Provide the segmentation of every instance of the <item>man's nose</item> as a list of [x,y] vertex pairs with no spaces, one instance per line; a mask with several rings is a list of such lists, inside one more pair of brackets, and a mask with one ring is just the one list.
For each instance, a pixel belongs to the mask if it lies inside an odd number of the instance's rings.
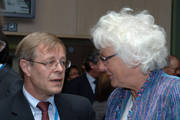
[[66,68],[64,66],[59,63],[58,62],[55,70],[58,71],[62,71]]

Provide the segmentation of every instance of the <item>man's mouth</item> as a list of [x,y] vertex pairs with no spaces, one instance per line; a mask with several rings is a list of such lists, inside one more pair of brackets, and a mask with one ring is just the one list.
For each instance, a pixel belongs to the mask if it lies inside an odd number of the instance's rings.
[[53,79],[50,81],[55,82],[62,82],[63,79]]

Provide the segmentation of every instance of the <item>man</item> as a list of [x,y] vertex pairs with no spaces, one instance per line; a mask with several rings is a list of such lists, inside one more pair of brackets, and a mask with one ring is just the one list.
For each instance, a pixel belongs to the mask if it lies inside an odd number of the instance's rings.
[[169,63],[167,67],[164,68],[164,72],[165,72],[170,75],[180,76],[180,63],[178,59],[174,56],[169,56],[168,59],[169,59]]
[[17,46],[16,55],[19,61],[20,72],[24,80],[23,89],[14,96],[6,99],[0,102],[0,118],[4,120],[54,120],[94,120],[94,113],[88,100],[82,97],[71,95],[64,94],[60,94],[63,85],[64,79],[65,69],[69,67],[70,63],[66,58],[65,47],[61,40],[54,35],[47,33],[35,32],[25,37]]
[[6,98],[6,97],[14,95],[16,92],[22,88],[23,82],[21,79],[20,75],[17,73],[12,69],[10,67],[8,64],[9,58],[9,49],[7,41],[6,41],[4,36],[1,32],[0,34],[0,40],[2,47],[1,45],[0,52],[0,99]]
[[[2,23],[3,19],[2,16],[0,16],[0,42],[1,40],[0,45],[1,43],[0,48],[0,100],[9,96],[11,96],[15,94],[18,90],[22,88],[23,81],[22,81],[20,76],[12,69],[10,67],[8,64],[9,58],[9,51],[8,42],[6,41],[6,37],[4,35],[2,31],[2,25],[3,27]],[[0,4],[0,10],[2,6],[1,5],[3,4]],[[1,11],[0,13],[1,14]]]
[[86,69],[86,73],[75,79],[71,80],[71,82],[65,86],[64,87],[64,91],[65,93],[69,93],[78,95],[83,96],[89,99],[91,103],[93,103],[95,99],[95,95],[96,87],[97,80],[101,72],[100,71],[98,67],[99,56],[99,52],[98,51],[94,51],[88,55],[85,61],[85,65],[84,63]]

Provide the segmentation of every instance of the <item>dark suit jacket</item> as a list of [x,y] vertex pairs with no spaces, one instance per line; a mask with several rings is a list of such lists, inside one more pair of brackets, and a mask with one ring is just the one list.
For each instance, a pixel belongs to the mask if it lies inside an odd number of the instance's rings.
[[0,71],[0,99],[6,98],[7,97],[13,95],[22,88],[23,84],[23,80],[21,78],[19,74],[14,71],[7,65],[5,65]]
[[[55,103],[57,107],[59,114],[61,120],[94,120],[94,113],[91,106],[90,102],[85,98],[79,96],[64,94],[57,94],[59,95],[55,95]],[[21,89],[17,94],[6,99],[4,99],[0,101],[0,119],[5,120],[34,120],[29,104],[24,95]]]
[[83,75],[70,81],[68,84],[64,85],[64,87],[63,92],[65,93],[74,94],[78,95],[83,96],[89,99],[92,104],[95,100],[95,94],[93,92],[89,82],[87,78],[86,74],[83,74]]

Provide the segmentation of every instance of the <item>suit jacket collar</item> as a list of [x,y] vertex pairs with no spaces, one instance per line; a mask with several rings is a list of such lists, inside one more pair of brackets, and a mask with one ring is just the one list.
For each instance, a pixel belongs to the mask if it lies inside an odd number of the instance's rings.
[[[15,116],[16,116],[17,120],[32,120],[34,119],[30,106],[23,93],[21,89],[16,95],[12,103],[11,113]],[[55,103],[57,107],[59,115],[61,120],[76,120],[77,116],[76,115],[74,111],[73,113],[72,107],[69,102],[68,104],[67,101],[61,94],[57,94],[59,95],[55,95]]]
[[22,90],[19,90],[21,91],[17,93],[12,104],[12,111],[11,111],[13,115],[15,115],[17,118],[17,120],[33,120],[34,118],[31,111],[30,106],[28,102],[24,96],[22,92]]
[[[84,87],[82,89],[84,90],[80,92],[83,94],[79,94],[86,97],[91,101],[89,102],[93,103],[96,98],[96,93],[97,89],[95,87],[95,94],[94,94],[90,84],[86,75],[86,73],[84,74],[80,77],[76,79],[80,79],[81,81],[80,82],[80,86]],[[97,83],[96,86],[97,88]]]

